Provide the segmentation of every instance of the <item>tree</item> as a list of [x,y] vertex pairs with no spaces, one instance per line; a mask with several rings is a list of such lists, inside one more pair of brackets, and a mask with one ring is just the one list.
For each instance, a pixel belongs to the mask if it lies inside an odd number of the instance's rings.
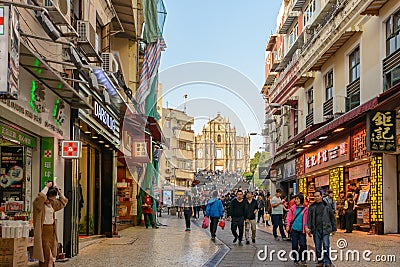
[[254,175],[254,173],[256,170],[258,166],[261,155],[261,151],[260,153],[259,151],[255,153],[253,158],[250,159],[250,170]]

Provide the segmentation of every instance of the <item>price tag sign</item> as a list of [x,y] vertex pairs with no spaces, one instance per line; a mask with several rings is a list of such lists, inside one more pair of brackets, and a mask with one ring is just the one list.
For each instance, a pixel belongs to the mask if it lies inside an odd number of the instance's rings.
[[82,143],[79,141],[62,141],[62,157],[65,158],[76,159],[81,157],[81,151]]

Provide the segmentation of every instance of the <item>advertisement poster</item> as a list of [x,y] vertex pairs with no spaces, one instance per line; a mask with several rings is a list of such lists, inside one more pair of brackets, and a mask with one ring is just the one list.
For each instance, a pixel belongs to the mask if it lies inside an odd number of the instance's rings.
[[1,155],[0,178],[0,192],[1,202],[3,203],[7,201],[12,198],[16,201],[22,201],[22,193],[24,180],[23,159],[23,147],[18,146],[14,146],[10,147],[5,146],[1,148],[0,155]]
[[168,207],[172,206],[172,191],[168,190],[164,190],[163,193],[163,204],[164,206],[168,206]]

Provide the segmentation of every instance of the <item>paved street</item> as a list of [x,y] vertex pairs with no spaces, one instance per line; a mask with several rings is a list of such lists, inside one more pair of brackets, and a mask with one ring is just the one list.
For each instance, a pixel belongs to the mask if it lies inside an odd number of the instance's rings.
[[[230,230],[230,225],[228,221],[224,231],[219,227],[217,233],[217,239],[215,243],[210,240],[209,232],[200,228],[202,220],[192,221],[192,232],[184,232],[184,220],[164,214],[159,221],[166,226],[162,226],[158,229],[146,229],[142,227],[133,227],[120,231],[121,238],[101,239],[96,243],[82,249],[78,256],[65,263],[58,263],[59,266],[147,266],[217,266],[295,266],[290,260],[286,262],[279,262],[275,253],[273,262],[259,260],[257,256],[258,251],[263,249],[267,246],[269,252],[281,250],[290,251],[291,243],[287,241],[274,241],[271,232],[273,228],[258,224],[256,243],[241,247],[232,243],[232,236]],[[368,249],[372,251],[371,258],[379,254],[400,256],[400,235],[371,236],[361,232],[354,232],[348,235],[341,232],[332,237],[332,246],[335,250],[337,239],[345,238],[348,244],[347,248],[362,250]],[[350,266],[354,267],[371,266],[399,266],[393,263],[343,262],[336,261],[335,266],[341,267]],[[313,242],[309,238],[308,243],[310,249],[313,249]],[[307,264],[312,267],[316,264]]]

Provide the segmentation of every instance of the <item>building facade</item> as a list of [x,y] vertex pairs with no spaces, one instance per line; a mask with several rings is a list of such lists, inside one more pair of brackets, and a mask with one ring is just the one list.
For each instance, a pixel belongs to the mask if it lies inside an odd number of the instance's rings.
[[244,172],[249,170],[250,150],[250,136],[241,136],[237,135],[236,129],[229,121],[219,114],[213,119],[208,121],[207,125],[204,125],[201,133],[195,137],[195,170],[202,170],[239,171]]
[[399,145],[395,138],[399,135],[398,119],[399,103],[398,71],[399,67],[399,37],[398,17],[400,6],[399,1],[363,1],[359,0],[341,1],[316,0],[298,1],[284,1],[277,20],[278,28],[277,33],[270,36],[266,49],[266,81],[262,91],[266,101],[266,135],[269,135],[276,151],[270,176],[278,187],[282,187],[287,193],[304,192],[313,202],[313,193],[317,190],[333,189],[336,199],[340,191],[351,192],[355,184],[361,191],[358,201],[356,228],[378,233],[400,233],[400,208],[397,204],[399,197],[397,193],[400,185],[399,168]]
[[166,142],[166,148],[163,149],[161,164],[161,177],[175,187],[175,195],[183,194],[185,189],[191,186],[191,182],[193,181],[195,169],[194,168],[194,140],[195,135],[192,129],[194,122],[194,118],[179,110],[168,108],[163,108],[162,111],[163,116],[162,119],[162,127]]

